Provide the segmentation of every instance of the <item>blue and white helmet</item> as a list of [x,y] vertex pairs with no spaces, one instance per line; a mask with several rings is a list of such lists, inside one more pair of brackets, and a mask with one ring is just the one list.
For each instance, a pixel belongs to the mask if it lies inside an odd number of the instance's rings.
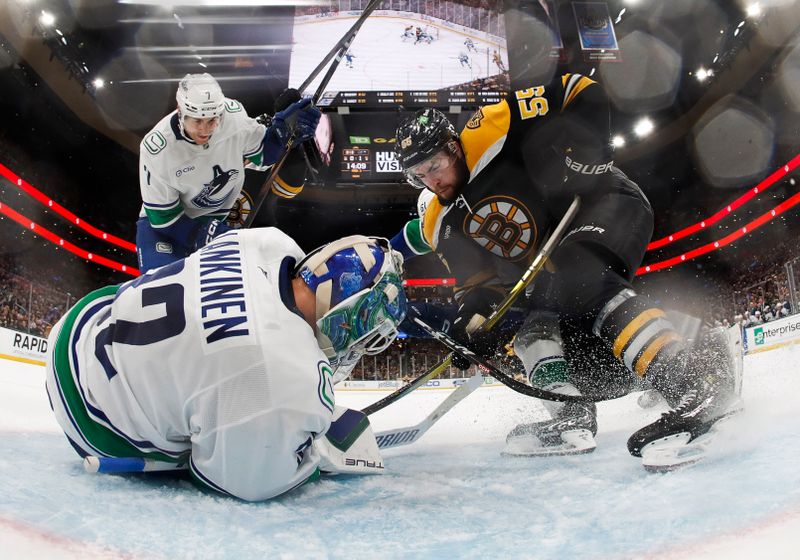
[[320,347],[334,366],[340,359],[354,350],[362,354],[373,355],[385,350],[398,335],[397,327],[406,315],[407,301],[402,285],[402,255],[391,249],[388,239],[356,235],[341,239],[312,251],[296,266],[296,273],[316,295],[317,339]]

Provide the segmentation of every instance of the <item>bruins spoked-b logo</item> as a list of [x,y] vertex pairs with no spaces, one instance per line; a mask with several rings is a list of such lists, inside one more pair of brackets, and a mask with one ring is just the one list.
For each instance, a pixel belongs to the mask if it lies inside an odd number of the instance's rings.
[[486,249],[503,258],[515,261],[527,257],[531,249],[536,246],[537,236],[537,227],[531,211],[516,198],[505,196],[490,196],[473,205],[473,213],[466,216],[464,224],[464,231],[478,243]]
[[475,129],[479,128],[482,120],[483,120],[484,116],[482,108],[478,108],[478,109],[471,117],[466,124],[466,128],[471,129]]
[[244,189],[240,194],[239,198],[235,201],[226,219],[226,223],[233,228],[242,228],[252,210],[253,206],[253,202],[251,197]]

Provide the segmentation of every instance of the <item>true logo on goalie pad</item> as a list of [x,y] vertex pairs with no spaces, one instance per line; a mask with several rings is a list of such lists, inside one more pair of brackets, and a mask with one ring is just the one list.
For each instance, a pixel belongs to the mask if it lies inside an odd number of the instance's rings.
[[372,468],[380,469],[384,469],[382,462],[366,460],[364,459],[356,459],[345,457],[345,465],[350,466],[356,466]]

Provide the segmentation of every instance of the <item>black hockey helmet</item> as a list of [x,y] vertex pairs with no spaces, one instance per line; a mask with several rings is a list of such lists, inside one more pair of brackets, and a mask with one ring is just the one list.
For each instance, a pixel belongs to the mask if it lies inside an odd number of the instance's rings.
[[450,142],[459,138],[454,126],[441,111],[431,108],[427,108],[418,111],[412,116],[399,123],[396,133],[395,153],[400,164],[404,171],[424,161],[447,147]]

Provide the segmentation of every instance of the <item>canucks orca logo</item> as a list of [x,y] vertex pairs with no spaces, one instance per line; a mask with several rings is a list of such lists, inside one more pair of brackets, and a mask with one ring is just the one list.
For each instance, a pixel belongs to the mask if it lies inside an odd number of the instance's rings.
[[223,197],[215,199],[214,196],[224,189],[230,180],[235,178],[239,175],[239,170],[233,169],[223,171],[219,165],[213,165],[213,178],[209,183],[205,183],[202,192],[191,200],[195,206],[203,208],[212,208],[220,206],[228,196],[228,192]]

